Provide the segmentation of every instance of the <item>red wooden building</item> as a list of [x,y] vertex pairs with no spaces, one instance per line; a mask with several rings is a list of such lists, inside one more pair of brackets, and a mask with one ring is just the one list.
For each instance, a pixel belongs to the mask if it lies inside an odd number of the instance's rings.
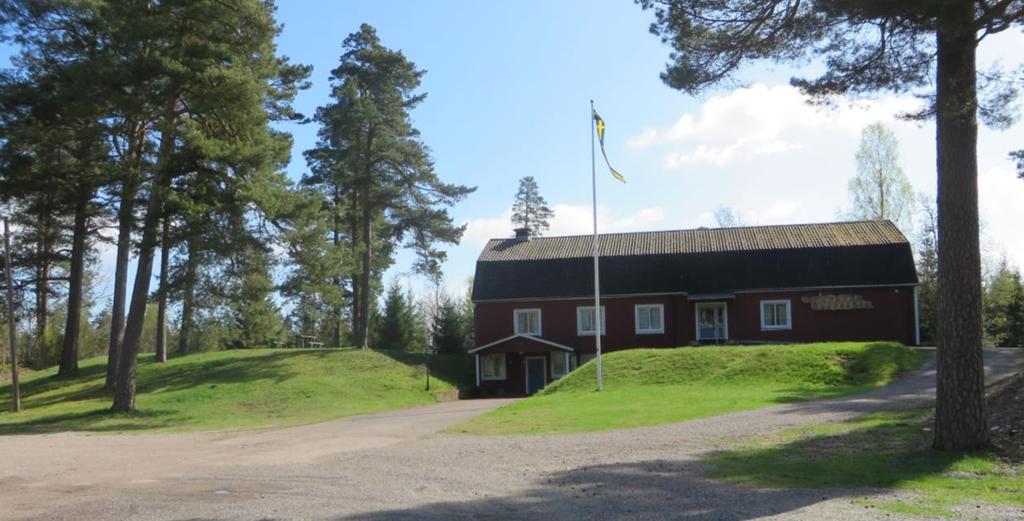
[[[911,248],[905,236],[889,221],[829,223],[608,234],[599,237],[603,352],[642,347],[669,347],[713,343],[765,343],[843,340],[888,340],[918,344],[917,277]],[[595,356],[594,330],[592,236],[530,237],[519,229],[515,238],[490,240],[477,261],[474,285],[476,383],[483,394],[506,395],[531,394]]]

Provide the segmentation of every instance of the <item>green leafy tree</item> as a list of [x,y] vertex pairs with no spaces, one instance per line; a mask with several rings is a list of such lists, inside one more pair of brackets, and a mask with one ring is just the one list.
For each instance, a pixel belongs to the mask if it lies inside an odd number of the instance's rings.
[[914,193],[911,185],[899,163],[898,142],[891,130],[881,123],[874,123],[864,128],[860,144],[855,156],[856,164],[856,175],[849,181],[849,191],[852,202],[851,218],[863,220],[889,220],[905,231],[909,230],[914,204]]
[[530,235],[539,236],[549,229],[550,225],[549,221],[554,215],[553,211],[547,206],[547,202],[540,193],[538,185],[533,176],[527,176],[520,179],[518,191],[515,196],[515,201],[513,205],[512,222],[515,226],[525,228],[529,231]]
[[986,123],[1004,127],[1012,119],[1007,109],[1015,89],[999,89],[1006,76],[994,70],[983,75],[980,104],[976,54],[979,43],[989,35],[1020,27],[1024,21],[1024,6],[1015,1],[935,1],[896,3],[891,2],[768,0],[637,0],[643,8],[653,8],[657,18],[650,29],[674,49],[662,78],[670,86],[693,95],[730,79],[743,65],[766,60],[803,64],[813,59],[823,64],[821,75],[813,79],[795,79],[791,82],[816,99],[826,101],[838,95],[887,91],[901,93],[913,91],[930,100],[929,106],[917,115],[920,119],[935,117],[937,132],[939,307],[938,382],[933,447],[945,450],[979,449],[990,446],[985,408],[982,351],[981,285],[977,185],[977,122],[979,114]]
[[918,288],[919,322],[921,342],[926,343],[935,343],[937,339],[938,262],[935,200],[921,193],[918,198],[921,211],[917,247],[916,263],[919,282]]
[[436,173],[428,151],[410,120],[410,112],[426,97],[417,91],[424,73],[401,53],[384,47],[371,26],[363,24],[359,30],[345,38],[340,65],[331,72],[332,104],[318,108],[315,119],[321,126],[316,148],[307,152],[307,159],[320,184],[328,188],[328,205],[338,227],[347,227],[341,239],[348,243],[356,264],[350,277],[354,344],[367,348],[372,299],[377,291],[373,284],[393,261],[394,252],[400,245],[413,249],[417,257],[412,270],[418,273],[434,272],[447,255],[436,246],[440,243],[458,244],[465,227],[454,225],[447,208],[465,197],[475,189],[442,182]]

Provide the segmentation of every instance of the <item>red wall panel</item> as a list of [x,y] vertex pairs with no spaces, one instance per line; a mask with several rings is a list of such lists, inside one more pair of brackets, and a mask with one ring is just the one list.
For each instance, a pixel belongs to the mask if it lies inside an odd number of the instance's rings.
[[[733,342],[796,342],[854,340],[893,340],[908,344],[915,343],[914,302],[912,286],[836,290],[784,291],[738,294],[732,299],[725,300],[728,314],[728,339]],[[605,351],[642,347],[671,347],[687,345],[695,341],[695,305],[684,295],[669,296],[631,297],[601,299],[606,311],[607,324],[601,345]],[[592,299],[572,299],[516,302],[477,302],[475,315],[476,345],[482,345],[513,335],[513,313],[515,309],[541,308],[542,338],[575,348],[579,352],[594,352],[594,337],[577,335],[576,307],[592,305]],[[760,320],[760,300],[791,300],[792,329],[763,332]],[[814,310],[801,298],[816,295],[859,295],[872,304],[872,309],[834,311]],[[665,328],[664,334],[635,334],[635,308],[636,304],[663,304]]]

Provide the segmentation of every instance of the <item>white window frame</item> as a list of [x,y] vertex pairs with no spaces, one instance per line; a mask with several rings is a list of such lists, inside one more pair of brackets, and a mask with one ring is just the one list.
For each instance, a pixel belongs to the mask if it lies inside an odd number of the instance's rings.
[[[637,304],[634,311],[635,331],[637,335],[654,334],[663,334],[665,330],[664,309],[664,304]],[[657,329],[641,329],[639,317],[641,308],[657,308],[660,316],[660,327]]]
[[[507,379],[507,357],[505,353],[494,353],[490,354],[485,354],[480,356],[480,372],[481,380],[486,381],[503,381]],[[489,357],[501,357],[502,362],[500,366],[501,368],[501,374],[489,376],[485,374],[484,368],[486,367],[486,359]]]
[[[520,308],[514,310],[513,316],[514,320],[514,333],[518,335],[538,336],[542,336],[542,310],[539,308]],[[533,333],[525,333],[520,331],[519,322],[520,313],[528,313],[531,312],[537,312],[537,332]]]
[[[571,354],[567,352],[552,352],[550,366],[551,378],[555,379],[563,377],[573,370],[570,361],[571,359]],[[561,373],[556,373],[555,370],[556,365],[554,361],[558,356],[563,356],[565,372]]]
[[[760,309],[760,322],[762,331],[787,330],[792,330],[792,307],[791,300],[787,299],[775,299],[773,300],[761,300],[759,305]],[[786,325],[782,326],[778,325],[770,325],[766,324],[766,318],[765,305],[778,305],[784,303],[786,311]]]
[[[576,308],[577,310],[577,332],[578,336],[594,336],[595,334],[593,330],[587,331],[583,329],[582,315],[584,311],[592,311],[595,306],[580,306]],[[606,309],[604,305],[600,306],[601,312],[601,336],[607,335]]]

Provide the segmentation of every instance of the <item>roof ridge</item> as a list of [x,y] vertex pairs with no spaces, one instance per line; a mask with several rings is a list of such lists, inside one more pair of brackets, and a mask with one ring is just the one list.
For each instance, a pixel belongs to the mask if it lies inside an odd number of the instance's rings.
[[[710,227],[682,228],[670,229],[599,233],[598,236],[616,236],[683,232],[704,231],[748,230],[774,228],[795,228],[813,226],[867,224],[872,223],[890,225],[903,235],[890,219],[863,219],[861,220],[814,222],[779,224],[731,226],[723,227],[716,226]],[[530,241],[541,240],[583,238],[593,237],[592,233],[587,234],[560,235],[550,236],[531,236]],[[487,241],[503,241],[514,240],[516,237],[492,237]]]
[[[602,257],[668,254],[691,254],[748,251],[776,251],[792,249],[848,247],[882,245],[908,245],[910,240],[889,220],[863,220],[715,228],[701,228],[600,234]],[[592,253],[592,235],[572,235],[566,236],[539,237],[528,240],[511,238],[489,239],[477,261],[502,261],[560,259],[589,257]]]

